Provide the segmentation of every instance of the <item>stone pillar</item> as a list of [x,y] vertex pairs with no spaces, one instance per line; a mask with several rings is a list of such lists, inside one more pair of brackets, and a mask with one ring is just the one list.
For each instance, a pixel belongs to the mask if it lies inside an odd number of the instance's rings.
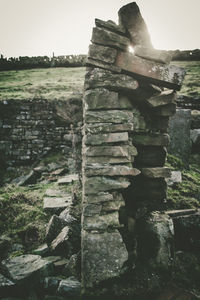
[[[106,280],[119,276],[125,272],[127,267],[134,263],[137,255],[135,224],[139,218],[148,212],[161,207],[166,196],[166,188],[165,177],[169,176],[169,170],[164,165],[169,137],[167,133],[169,116],[174,114],[176,107],[176,94],[173,89],[180,89],[181,83],[184,76],[182,69],[168,65],[169,59],[166,51],[154,50],[151,46],[149,37],[147,43],[143,43],[148,33],[136,4],[130,4],[133,17],[136,15],[143,29],[139,35],[133,33],[134,29],[139,30],[135,22],[131,22],[130,10],[128,6],[120,10],[120,26],[111,21],[95,20],[97,26],[93,29],[92,42],[89,48],[85,81],[83,142],[82,151],[83,202],[82,227],[82,283],[84,289],[88,289]],[[128,52],[130,45],[136,46],[136,54]],[[167,87],[173,90],[164,90],[163,87]],[[128,12],[127,19],[125,13]]]

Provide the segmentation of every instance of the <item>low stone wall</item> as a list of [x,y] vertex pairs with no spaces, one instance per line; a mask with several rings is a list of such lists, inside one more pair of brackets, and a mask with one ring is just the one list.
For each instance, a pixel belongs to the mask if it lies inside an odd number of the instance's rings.
[[71,149],[73,141],[79,137],[79,143],[81,139],[82,109],[82,99],[73,97],[65,101],[59,101],[51,102],[42,99],[26,100],[8,100],[0,102],[0,149],[1,159],[7,162],[7,165],[19,165],[31,163],[50,151],[57,149],[66,151]]

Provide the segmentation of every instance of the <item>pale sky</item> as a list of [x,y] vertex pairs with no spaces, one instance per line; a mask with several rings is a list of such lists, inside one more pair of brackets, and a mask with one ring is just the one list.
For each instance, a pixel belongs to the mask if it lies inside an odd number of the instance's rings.
[[[123,6],[133,1],[127,0],[0,0],[0,53],[8,57],[29,55],[27,56],[45,55],[52,56],[53,51],[57,55],[82,54],[87,54],[95,18],[106,20],[118,21],[117,11]],[[199,31],[200,25],[200,0],[136,0],[136,1],[147,24],[153,44],[156,49],[193,49],[200,48],[200,35]]]

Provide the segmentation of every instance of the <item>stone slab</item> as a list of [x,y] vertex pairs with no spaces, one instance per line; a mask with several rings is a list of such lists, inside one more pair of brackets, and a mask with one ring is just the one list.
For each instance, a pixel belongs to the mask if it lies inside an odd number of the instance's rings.
[[117,66],[116,65],[107,63],[100,60],[95,59],[88,57],[86,60],[86,66],[91,67],[100,68],[102,69],[111,71],[115,73],[121,73],[121,68],[120,68]]
[[87,111],[85,114],[85,122],[88,123],[113,123],[117,124],[126,123],[133,123],[133,116],[132,112],[119,110],[103,110],[99,111]]
[[132,132],[134,128],[134,127],[133,123],[116,124],[110,123],[97,123],[99,124],[92,123],[88,123],[85,129],[86,133],[91,133],[93,134],[110,132],[121,132],[128,131]]
[[86,147],[85,152],[87,157],[88,156],[104,156],[121,157],[126,157],[135,156],[137,155],[137,151],[136,147],[127,145],[124,145],[120,146],[94,146]]
[[165,213],[169,215],[169,216],[173,218],[174,217],[188,215],[194,214],[199,210],[195,209],[182,209],[178,210],[173,210],[165,211]]
[[95,18],[95,23],[97,27],[104,28],[113,32],[123,35],[127,34],[126,33],[125,29],[121,26],[120,25],[116,25],[113,21],[109,20],[110,21],[104,21],[97,18]]
[[172,103],[172,102],[176,102],[177,98],[177,93],[172,90],[167,90],[157,94],[156,94],[151,97],[146,99],[146,101],[150,107],[156,107],[161,106]]
[[129,163],[134,161],[134,156],[124,157],[120,157],[104,156],[98,156],[96,157],[87,157],[86,162],[87,160],[87,164],[96,163],[104,164],[105,163],[114,164]]
[[130,184],[130,182],[126,179],[124,178],[112,179],[105,177],[95,176],[97,177],[90,178],[90,177],[85,179],[85,193],[88,194],[93,194],[101,192],[110,191],[114,190],[123,189],[127,188]]
[[95,163],[97,164],[93,163],[95,164],[87,165],[85,171],[86,176],[90,177],[91,176],[100,176],[98,175],[107,176],[137,176],[141,172],[137,169],[126,166],[121,165],[117,165],[101,164]]
[[141,168],[140,170],[142,175],[143,175],[150,178],[165,178],[170,177],[171,173],[171,170],[169,168],[165,167],[157,167],[153,168]]
[[110,193],[99,192],[98,194],[86,195],[84,195],[84,199],[83,202],[86,203],[101,203],[113,201],[113,199],[114,199],[112,194]]
[[70,206],[72,202],[72,198],[70,194],[68,197],[57,198],[53,197],[45,197],[43,200],[43,206],[44,210],[51,211],[49,212],[55,213],[59,213],[61,210],[66,208]]
[[119,19],[119,25],[123,26],[128,32],[133,46],[137,45],[141,45],[148,48],[152,48],[152,45],[149,33],[147,27],[143,18],[140,12],[140,10],[136,2],[132,2],[120,8],[119,13],[118,11]]
[[88,57],[94,59],[102,61],[107,63],[112,64],[115,62],[117,55],[117,50],[112,48],[99,45],[92,44],[89,46],[89,50]]
[[116,74],[109,71],[98,68],[95,68],[88,71],[85,76],[85,89],[100,88],[106,88],[113,91],[122,92],[134,92],[138,87],[138,83],[136,80],[129,76],[124,74]]
[[127,132],[122,132],[120,133],[114,133],[96,134],[87,134],[85,137],[85,144],[88,145],[97,145],[113,143],[124,142],[128,142],[129,137]]
[[78,174],[72,174],[65,176],[59,179],[57,182],[59,185],[63,185],[74,182],[74,181],[78,181],[79,179],[79,178]]
[[145,81],[151,83],[171,89],[180,90],[181,88],[185,73],[184,69],[177,66],[171,65],[165,65],[157,62],[153,62],[149,60],[138,57],[131,53],[125,52],[119,52],[117,58],[116,65],[129,74],[131,74],[137,78],[143,80],[147,80]]
[[105,46],[109,46],[117,49],[126,50],[126,49],[130,43],[129,39],[127,37],[123,36],[120,35],[103,28],[96,27],[94,28],[93,29],[92,37],[91,41],[96,44],[104,45]]
[[82,225],[84,230],[90,231],[95,230],[99,230],[99,231],[111,229],[116,228],[120,228],[121,226],[119,222],[119,216],[118,212],[107,213],[109,214],[100,215],[96,214],[92,216],[84,216]]
[[119,276],[122,272],[123,266],[128,258],[128,254],[124,243],[120,234],[117,229],[112,232],[98,233],[88,233],[85,231],[83,231],[82,238],[82,267],[83,283],[85,287],[91,287],[95,284],[97,284],[105,280]]

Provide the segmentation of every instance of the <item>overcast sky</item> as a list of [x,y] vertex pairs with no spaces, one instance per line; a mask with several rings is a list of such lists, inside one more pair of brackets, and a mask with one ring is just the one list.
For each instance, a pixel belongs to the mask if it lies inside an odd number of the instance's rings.
[[[87,53],[95,18],[106,20],[110,19],[117,22],[118,18],[117,12],[122,6],[131,2],[127,0],[0,0],[0,53],[7,57],[25,55],[31,56],[40,55],[45,55],[52,56],[53,51],[55,55],[80,54],[85,54]],[[200,0],[138,0],[136,1],[147,24],[150,33],[154,47],[158,49],[191,49],[200,48],[200,35],[199,31],[200,25]]]

